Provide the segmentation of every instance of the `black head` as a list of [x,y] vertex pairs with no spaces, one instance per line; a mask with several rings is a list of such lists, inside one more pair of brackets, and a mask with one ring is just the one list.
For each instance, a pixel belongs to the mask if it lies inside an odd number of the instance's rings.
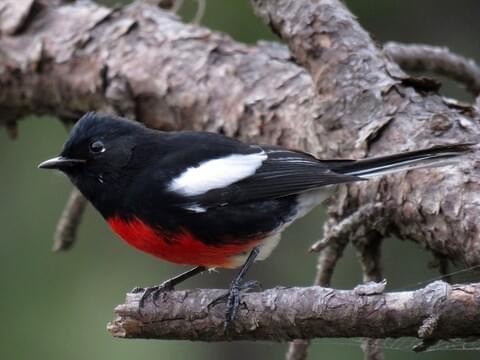
[[142,138],[147,133],[147,129],[141,124],[121,118],[109,115],[102,115],[90,112],[82,117],[73,128],[59,156],[41,163],[38,168],[57,169],[65,173],[86,197],[95,205],[116,188],[121,188],[128,179],[125,169],[129,166],[136,144],[142,143]]

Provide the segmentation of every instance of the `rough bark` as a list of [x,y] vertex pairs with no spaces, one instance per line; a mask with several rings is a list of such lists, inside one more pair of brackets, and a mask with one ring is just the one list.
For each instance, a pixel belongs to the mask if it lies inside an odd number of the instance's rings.
[[[301,1],[273,0],[253,1],[256,11],[287,44],[290,50],[279,44],[261,43],[254,46],[239,44],[227,36],[201,27],[184,24],[173,15],[145,2],[110,9],[88,2],[65,3],[54,0],[32,0],[21,2],[10,0],[0,3],[0,123],[13,130],[18,117],[28,114],[51,114],[68,121],[91,109],[125,115],[160,129],[191,129],[217,131],[251,142],[272,143],[303,150],[325,157],[364,157],[423,147],[438,143],[475,140],[480,133],[477,110],[438,96],[434,82],[409,77],[376,45],[339,0]],[[383,236],[390,234],[415,241],[450,260],[472,265],[480,265],[480,244],[477,220],[480,214],[478,167],[473,155],[457,167],[415,171],[341,188],[330,209],[326,230],[333,229],[343,237],[342,244],[370,231],[374,231]],[[163,306],[171,311],[178,299],[187,299],[195,304],[214,297],[217,291],[174,292],[165,296]],[[374,218],[346,231],[341,225],[356,223],[357,211],[379,203],[383,204]],[[309,326],[282,330],[276,340],[307,338]],[[266,293],[246,295],[246,302],[256,301],[266,311],[266,305],[260,301],[266,294],[271,298],[293,290],[277,289]],[[343,335],[382,337],[368,331],[369,321],[361,332],[353,327]],[[391,324],[383,324],[378,331],[403,337],[404,328],[386,331]],[[180,326],[191,329],[181,318],[168,320],[172,332]],[[283,314],[277,308],[271,324],[282,327]],[[310,288],[290,293],[320,295],[321,288]],[[255,327],[249,334],[268,337],[268,329]],[[334,266],[325,266],[328,270],[318,276],[328,280]],[[210,331],[212,340],[221,338],[214,328]],[[415,335],[417,321],[407,333]],[[217,321],[223,320],[219,313],[210,315]],[[330,336],[319,327],[317,335]],[[462,336],[444,331],[441,336]],[[467,321],[459,329],[476,325]],[[136,307],[127,304],[120,312]],[[262,315],[255,312],[255,318],[263,319]],[[198,339],[206,335],[193,333]],[[305,297],[306,302],[318,300]],[[305,311],[300,307],[291,311]]]
[[[110,111],[132,117],[150,126],[165,129],[185,128],[217,131],[253,142],[274,143],[311,152],[326,157],[374,155],[422,147],[435,143],[474,140],[480,132],[474,109],[458,106],[425,89],[423,83],[412,82],[375,44],[346,9],[338,1],[264,1],[255,3],[256,9],[289,44],[292,55],[280,45],[265,42],[251,47],[234,42],[227,36],[196,26],[183,24],[177,18],[155,6],[140,2],[122,8],[108,9],[92,3],[79,2],[57,5],[53,2],[34,0],[30,7],[18,7],[14,1],[1,4],[12,12],[19,11],[17,23],[0,28],[0,109],[3,115],[0,121],[6,123],[26,114],[53,114],[65,119],[71,119],[88,110]],[[480,243],[475,219],[479,216],[477,171],[474,163],[466,161],[466,165],[451,169],[416,171],[350,187],[336,203],[332,216],[340,220],[362,205],[381,200],[390,216],[383,232],[414,240],[454,260],[472,265],[480,263]],[[312,77],[292,60],[292,56],[311,73]]]
[[[291,1],[253,1],[258,14],[288,43],[293,56],[309,71],[322,106],[319,123],[332,125],[327,129],[328,139],[323,139],[331,150],[337,150],[344,154],[375,155],[415,148],[438,142],[474,140],[478,138],[479,129],[477,121],[478,115],[473,108],[460,106],[448,101],[432,91],[432,84],[410,78],[404,73],[388,58],[359,25],[340,1],[332,0],[292,2]],[[411,172],[349,187],[344,197],[340,197],[330,211],[334,218],[341,219],[353,213],[360,206],[379,201],[385,204],[385,214],[389,220],[380,231],[416,241],[452,259],[473,265],[478,263],[480,250],[476,220],[479,209],[477,205],[478,190],[477,173],[475,162],[467,160],[455,168]],[[364,223],[362,227],[369,229],[369,223]]]
[[[226,290],[201,289],[167,292],[160,297],[158,308],[149,302],[143,310],[138,309],[139,294],[127,294],[126,303],[115,308],[117,318],[108,325],[108,329],[114,336],[132,338],[181,339],[205,341],[254,340],[282,341],[320,337],[356,337],[360,336],[378,338],[413,336],[427,339],[445,339],[470,336],[480,336],[480,284],[452,285],[437,281],[420,290],[403,292],[377,294],[383,288],[381,284],[363,285],[353,290],[337,290],[316,286],[305,288],[277,288],[258,293],[243,294],[241,310],[231,330],[225,332],[223,326],[225,310],[225,304],[207,307],[213,300],[224,294]],[[433,317],[437,319],[431,327]]]
[[313,152],[323,149],[316,143],[311,143],[304,131],[314,132],[313,124],[319,105],[315,101],[310,78],[305,70],[293,63],[288,52],[284,47],[271,43],[264,43],[251,47],[232,41],[228,36],[195,26],[183,24],[175,16],[147,3],[139,2],[115,10],[88,3],[78,2],[61,6],[42,6],[37,0],[38,8],[28,17],[32,20],[23,26],[23,31],[11,36],[3,32],[0,41],[1,86],[0,105],[19,114],[53,114],[69,120],[88,110],[110,111],[134,118],[150,126],[163,129],[192,129],[218,131],[252,141],[279,143],[288,146],[307,149]]
[[394,42],[390,42],[384,45],[385,52],[393,58],[403,69],[412,71],[423,72],[427,71],[446,76],[464,84],[467,90],[476,96],[480,94],[480,69],[473,59],[466,58],[453,53],[448,48],[431,46],[420,44],[411,44],[407,45]]

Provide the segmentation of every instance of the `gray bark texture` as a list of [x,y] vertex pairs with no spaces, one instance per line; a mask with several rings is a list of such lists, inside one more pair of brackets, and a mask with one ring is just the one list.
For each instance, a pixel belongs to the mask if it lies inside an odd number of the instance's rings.
[[288,341],[295,339],[306,339],[318,337],[374,337],[378,338],[411,336],[426,339],[445,339],[480,335],[480,284],[450,285],[441,281],[437,281],[420,290],[381,294],[382,284],[361,285],[353,290],[338,290],[316,286],[304,288],[273,288],[260,293],[248,293],[243,296],[240,311],[233,328],[225,332],[223,326],[225,310],[225,304],[208,307],[216,298],[225,294],[225,290],[200,289],[168,292],[163,294],[158,307],[148,303],[146,308],[139,310],[138,303],[141,294],[127,294],[126,302],[115,309],[117,318],[108,325],[108,329],[114,336],[130,338],[180,339],[209,341],[244,340]]
[[419,71],[423,72],[428,71],[447,76],[464,84],[467,90],[477,97],[480,93],[480,69],[473,59],[468,59],[453,53],[447,48],[442,48],[418,44],[414,44],[406,45],[393,42],[389,42],[384,45],[384,50],[404,69],[412,71]]
[[[478,109],[439,96],[437,82],[409,77],[371,38],[339,0],[252,0],[255,11],[289,46],[262,42],[251,47],[234,41],[230,37],[199,26],[183,23],[175,16],[148,2],[136,1],[132,5],[110,9],[94,3],[53,0],[7,0],[0,2],[0,121],[14,136],[16,120],[27,114],[51,114],[69,123],[88,110],[118,113],[162,130],[190,129],[216,131],[251,142],[276,144],[309,152],[324,158],[374,156],[446,143],[476,141],[480,132]],[[378,275],[378,248],[373,246],[375,254],[364,254],[371,241],[389,235],[414,241],[451,261],[472,266],[480,264],[479,218],[480,214],[480,183],[476,153],[455,167],[414,171],[342,187],[330,206],[326,233],[342,234],[327,241],[342,241],[337,257],[348,240],[356,243],[365,261],[366,279]],[[367,336],[374,337],[415,335],[429,307],[427,292],[409,294],[357,298],[350,293],[318,288],[302,289],[274,289],[263,293],[245,295],[244,301],[253,312],[248,317],[243,309],[233,338],[283,340],[318,336]],[[117,336],[139,336],[152,337],[215,340],[226,339],[217,326],[199,329],[201,325],[219,325],[220,313],[207,314],[204,306],[218,291],[195,290],[165,294],[158,309],[148,308],[148,314],[140,318],[134,316],[137,298],[129,294],[126,304],[116,308],[120,317],[110,327]],[[439,337],[478,335],[478,316],[466,311],[460,323],[455,333],[447,321],[438,328]],[[387,321],[387,307],[404,300],[416,314],[404,310],[405,327]],[[363,327],[344,318],[342,309],[346,306],[356,315],[354,304],[361,305],[365,298],[373,313],[365,312]],[[477,284],[450,293],[479,302]],[[328,283],[336,261],[323,256],[327,274],[317,274],[319,283]],[[331,296],[343,307],[328,310]],[[375,209],[375,213],[363,216],[359,209]],[[344,323],[332,317],[321,320],[326,313],[340,316]],[[290,302],[286,295],[298,300]]]

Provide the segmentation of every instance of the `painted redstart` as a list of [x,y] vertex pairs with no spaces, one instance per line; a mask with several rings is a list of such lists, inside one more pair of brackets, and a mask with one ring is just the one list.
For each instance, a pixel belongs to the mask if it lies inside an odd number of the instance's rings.
[[219,134],[193,131],[165,132],[147,128],[139,123],[109,115],[102,115],[91,112],[84,115],[75,125],[59,156],[41,163],[40,168],[61,170],[104,217],[114,232],[135,248],[171,262],[196,266],[192,269],[157,286],[137,291],[143,291],[140,308],[149,296],[155,303],[161,291],[173,289],[175,285],[209,268],[242,268],[231,284],[227,299],[226,323],[234,319],[238,308],[241,290],[252,283],[243,281],[245,274],[254,261],[266,259],[279,242],[282,231],[295,220],[308,212],[329,196],[331,185],[365,180],[372,176],[386,174],[402,170],[446,165],[453,162],[454,158],[470,150],[472,144],[455,144],[361,160],[320,160],[309,154],[276,146],[247,144]]

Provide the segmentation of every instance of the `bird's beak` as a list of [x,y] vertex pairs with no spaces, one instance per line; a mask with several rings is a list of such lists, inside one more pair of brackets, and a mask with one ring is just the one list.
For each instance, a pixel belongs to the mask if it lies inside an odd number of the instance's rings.
[[72,167],[78,164],[84,163],[87,161],[83,159],[74,159],[68,158],[61,156],[60,156],[45,161],[39,164],[37,168],[48,169],[53,169],[64,170]]

